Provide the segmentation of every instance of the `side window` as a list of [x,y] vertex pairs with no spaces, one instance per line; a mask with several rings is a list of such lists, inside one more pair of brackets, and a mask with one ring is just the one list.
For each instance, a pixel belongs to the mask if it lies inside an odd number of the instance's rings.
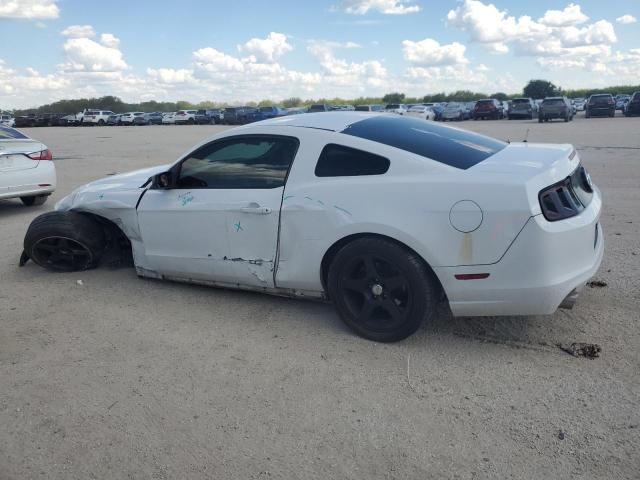
[[379,175],[387,172],[390,165],[390,161],[384,157],[348,147],[334,144],[328,144],[323,149],[318,160],[315,170],[315,176],[322,177],[356,176],[371,175]]
[[261,189],[278,188],[285,184],[286,175],[296,153],[299,143],[296,138],[273,136],[250,136],[214,142],[195,151],[182,162],[177,182],[177,188],[241,189]]

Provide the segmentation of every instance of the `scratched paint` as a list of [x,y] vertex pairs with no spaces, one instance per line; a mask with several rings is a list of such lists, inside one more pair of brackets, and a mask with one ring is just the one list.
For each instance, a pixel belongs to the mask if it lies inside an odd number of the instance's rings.
[[286,201],[290,199],[295,197],[295,195],[288,195],[284,197],[283,200],[284,201]]
[[103,193],[99,193],[101,194],[98,194],[98,199],[102,200],[104,198],[104,194]]
[[339,206],[333,205],[334,208],[344,213],[345,213],[350,216],[353,216],[351,212]]
[[473,251],[473,247],[472,234],[469,232],[463,234],[463,237],[460,249],[459,256],[459,263],[466,265],[472,264]]
[[185,193],[178,195],[178,198],[181,203],[182,206],[185,206],[193,201],[194,198],[191,192],[185,192]]
[[242,226],[240,221],[236,222],[238,223],[234,223],[234,227],[236,228],[236,232],[244,231],[244,230]]

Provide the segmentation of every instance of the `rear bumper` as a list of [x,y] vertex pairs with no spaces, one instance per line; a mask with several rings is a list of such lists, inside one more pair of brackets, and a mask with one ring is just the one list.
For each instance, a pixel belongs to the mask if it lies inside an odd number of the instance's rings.
[[540,117],[549,119],[554,118],[561,118],[563,119],[569,114],[565,111],[553,111],[549,112],[544,112],[540,114]]
[[590,115],[596,115],[594,116],[603,115],[609,115],[613,113],[615,113],[615,109],[612,105],[611,107],[588,107],[586,112]]
[[[603,230],[598,221],[601,207],[601,197],[596,195],[587,209],[576,217],[556,222],[547,222],[542,215],[532,216],[500,261],[494,264],[463,267],[440,267],[434,269],[444,288],[454,316],[516,315],[543,315],[553,313],[574,290],[579,292],[586,282],[597,272],[603,256],[604,248]],[[488,278],[476,280],[457,280],[454,275],[463,273],[490,273]]]

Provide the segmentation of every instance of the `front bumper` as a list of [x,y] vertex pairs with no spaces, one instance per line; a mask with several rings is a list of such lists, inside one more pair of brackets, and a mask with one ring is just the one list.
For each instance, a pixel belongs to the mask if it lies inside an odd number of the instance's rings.
[[[439,267],[434,269],[448,297],[452,313],[457,316],[518,315],[544,315],[553,313],[574,290],[578,291],[598,270],[604,253],[604,236],[599,220],[602,199],[598,193],[587,208],[578,216],[556,222],[548,222],[541,214],[531,217],[516,239],[501,259],[496,264],[471,266]],[[488,278],[476,280],[457,280],[455,274],[490,273]]]

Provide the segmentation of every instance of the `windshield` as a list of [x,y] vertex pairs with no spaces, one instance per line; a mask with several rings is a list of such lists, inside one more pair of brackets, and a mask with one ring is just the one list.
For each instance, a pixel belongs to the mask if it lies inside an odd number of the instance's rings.
[[515,99],[511,102],[514,104],[528,104],[530,103],[529,99]]
[[507,144],[502,141],[464,130],[447,127],[431,122],[425,122],[416,118],[397,115],[382,115],[355,122],[340,133],[342,133],[384,144],[416,154],[459,169],[467,169],[505,148]]
[[399,104],[390,104],[386,106],[386,109],[398,109],[400,107]]
[[461,105],[458,103],[450,103],[446,106],[445,110],[457,110],[461,108]]
[[546,99],[543,101],[543,105],[548,106],[553,106],[564,105],[564,101],[561,99]]

